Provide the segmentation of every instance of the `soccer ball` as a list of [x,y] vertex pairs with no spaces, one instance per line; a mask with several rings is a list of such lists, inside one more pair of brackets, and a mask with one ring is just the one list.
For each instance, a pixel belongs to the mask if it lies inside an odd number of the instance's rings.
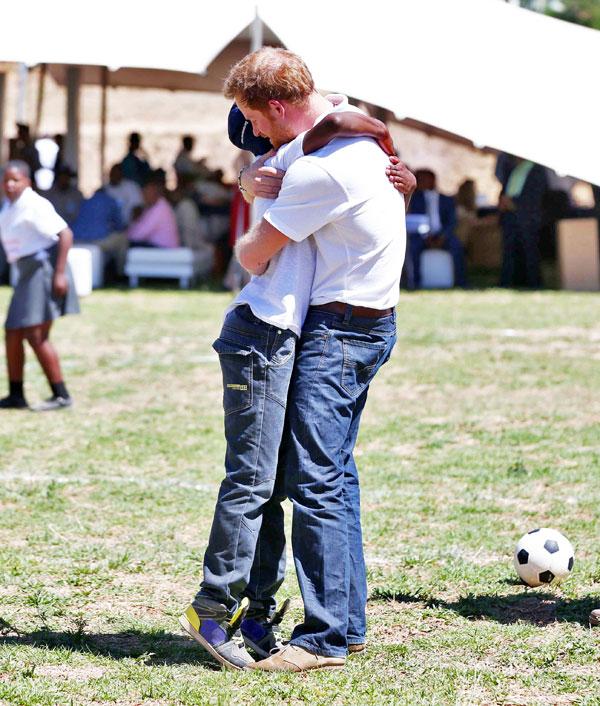
[[532,530],[523,536],[517,544],[514,554],[514,565],[519,576],[526,585],[533,587],[560,581],[567,577],[573,568],[574,560],[574,549],[570,542],[559,531],[549,528],[542,528]]

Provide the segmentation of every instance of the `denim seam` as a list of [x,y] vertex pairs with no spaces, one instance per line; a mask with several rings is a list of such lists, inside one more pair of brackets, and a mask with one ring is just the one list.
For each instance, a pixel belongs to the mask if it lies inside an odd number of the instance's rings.
[[[234,547],[234,563],[229,575],[229,579],[227,583],[227,591],[228,597],[231,597],[229,585],[230,586],[231,577],[235,572],[237,568],[238,554],[239,543],[243,518],[252,497],[253,499],[258,463],[260,455],[259,451],[262,439],[265,407],[264,402],[264,392],[266,392],[266,368],[263,378],[263,396],[262,394],[263,403],[260,416],[260,424],[258,436],[258,442],[256,448],[256,454],[253,466],[252,490],[247,498],[242,512],[240,516]],[[254,366],[253,368],[252,387],[254,387]]]

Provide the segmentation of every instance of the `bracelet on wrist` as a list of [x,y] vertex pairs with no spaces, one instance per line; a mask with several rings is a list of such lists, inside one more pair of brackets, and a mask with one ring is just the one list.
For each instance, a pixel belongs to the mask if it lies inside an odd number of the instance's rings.
[[238,175],[237,180],[238,187],[241,192],[247,192],[247,191],[242,185],[242,181],[241,181],[243,173],[244,173],[247,168],[247,166],[243,166],[245,167],[242,167]]

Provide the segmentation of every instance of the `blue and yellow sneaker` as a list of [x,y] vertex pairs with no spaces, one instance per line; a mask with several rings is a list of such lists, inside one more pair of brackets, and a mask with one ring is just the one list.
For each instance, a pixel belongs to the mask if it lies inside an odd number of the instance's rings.
[[269,618],[261,611],[254,612],[250,609],[241,624],[241,632],[245,645],[262,658],[268,657],[283,647],[283,643],[278,634],[280,628],[280,624],[290,605],[290,600],[289,598],[284,601],[279,609]]
[[245,669],[248,664],[254,661],[246,650],[239,629],[248,609],[249,603],[248,599],[244,598],[233,616],[229,616],[226,606],[216,601],[203,597],[196,599],[179,619],[181,626],[208,652],[219,662],[226,667],[233,669]]

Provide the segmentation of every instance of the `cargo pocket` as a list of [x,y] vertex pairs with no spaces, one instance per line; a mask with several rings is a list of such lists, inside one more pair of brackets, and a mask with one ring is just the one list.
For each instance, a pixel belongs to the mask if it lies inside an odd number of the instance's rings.
[[342,388],[353,397],[360,395],[368,385],[382,363],[386,348],[386,343],[371,343],[348,340],[342,340],[343,349]]
[[225,415],[227,415],[247,409],[252,406],[253,359],[252,350],[242,348],[218,338],[213,344],[213,349],[218,353],[223,379],[223,406]]

